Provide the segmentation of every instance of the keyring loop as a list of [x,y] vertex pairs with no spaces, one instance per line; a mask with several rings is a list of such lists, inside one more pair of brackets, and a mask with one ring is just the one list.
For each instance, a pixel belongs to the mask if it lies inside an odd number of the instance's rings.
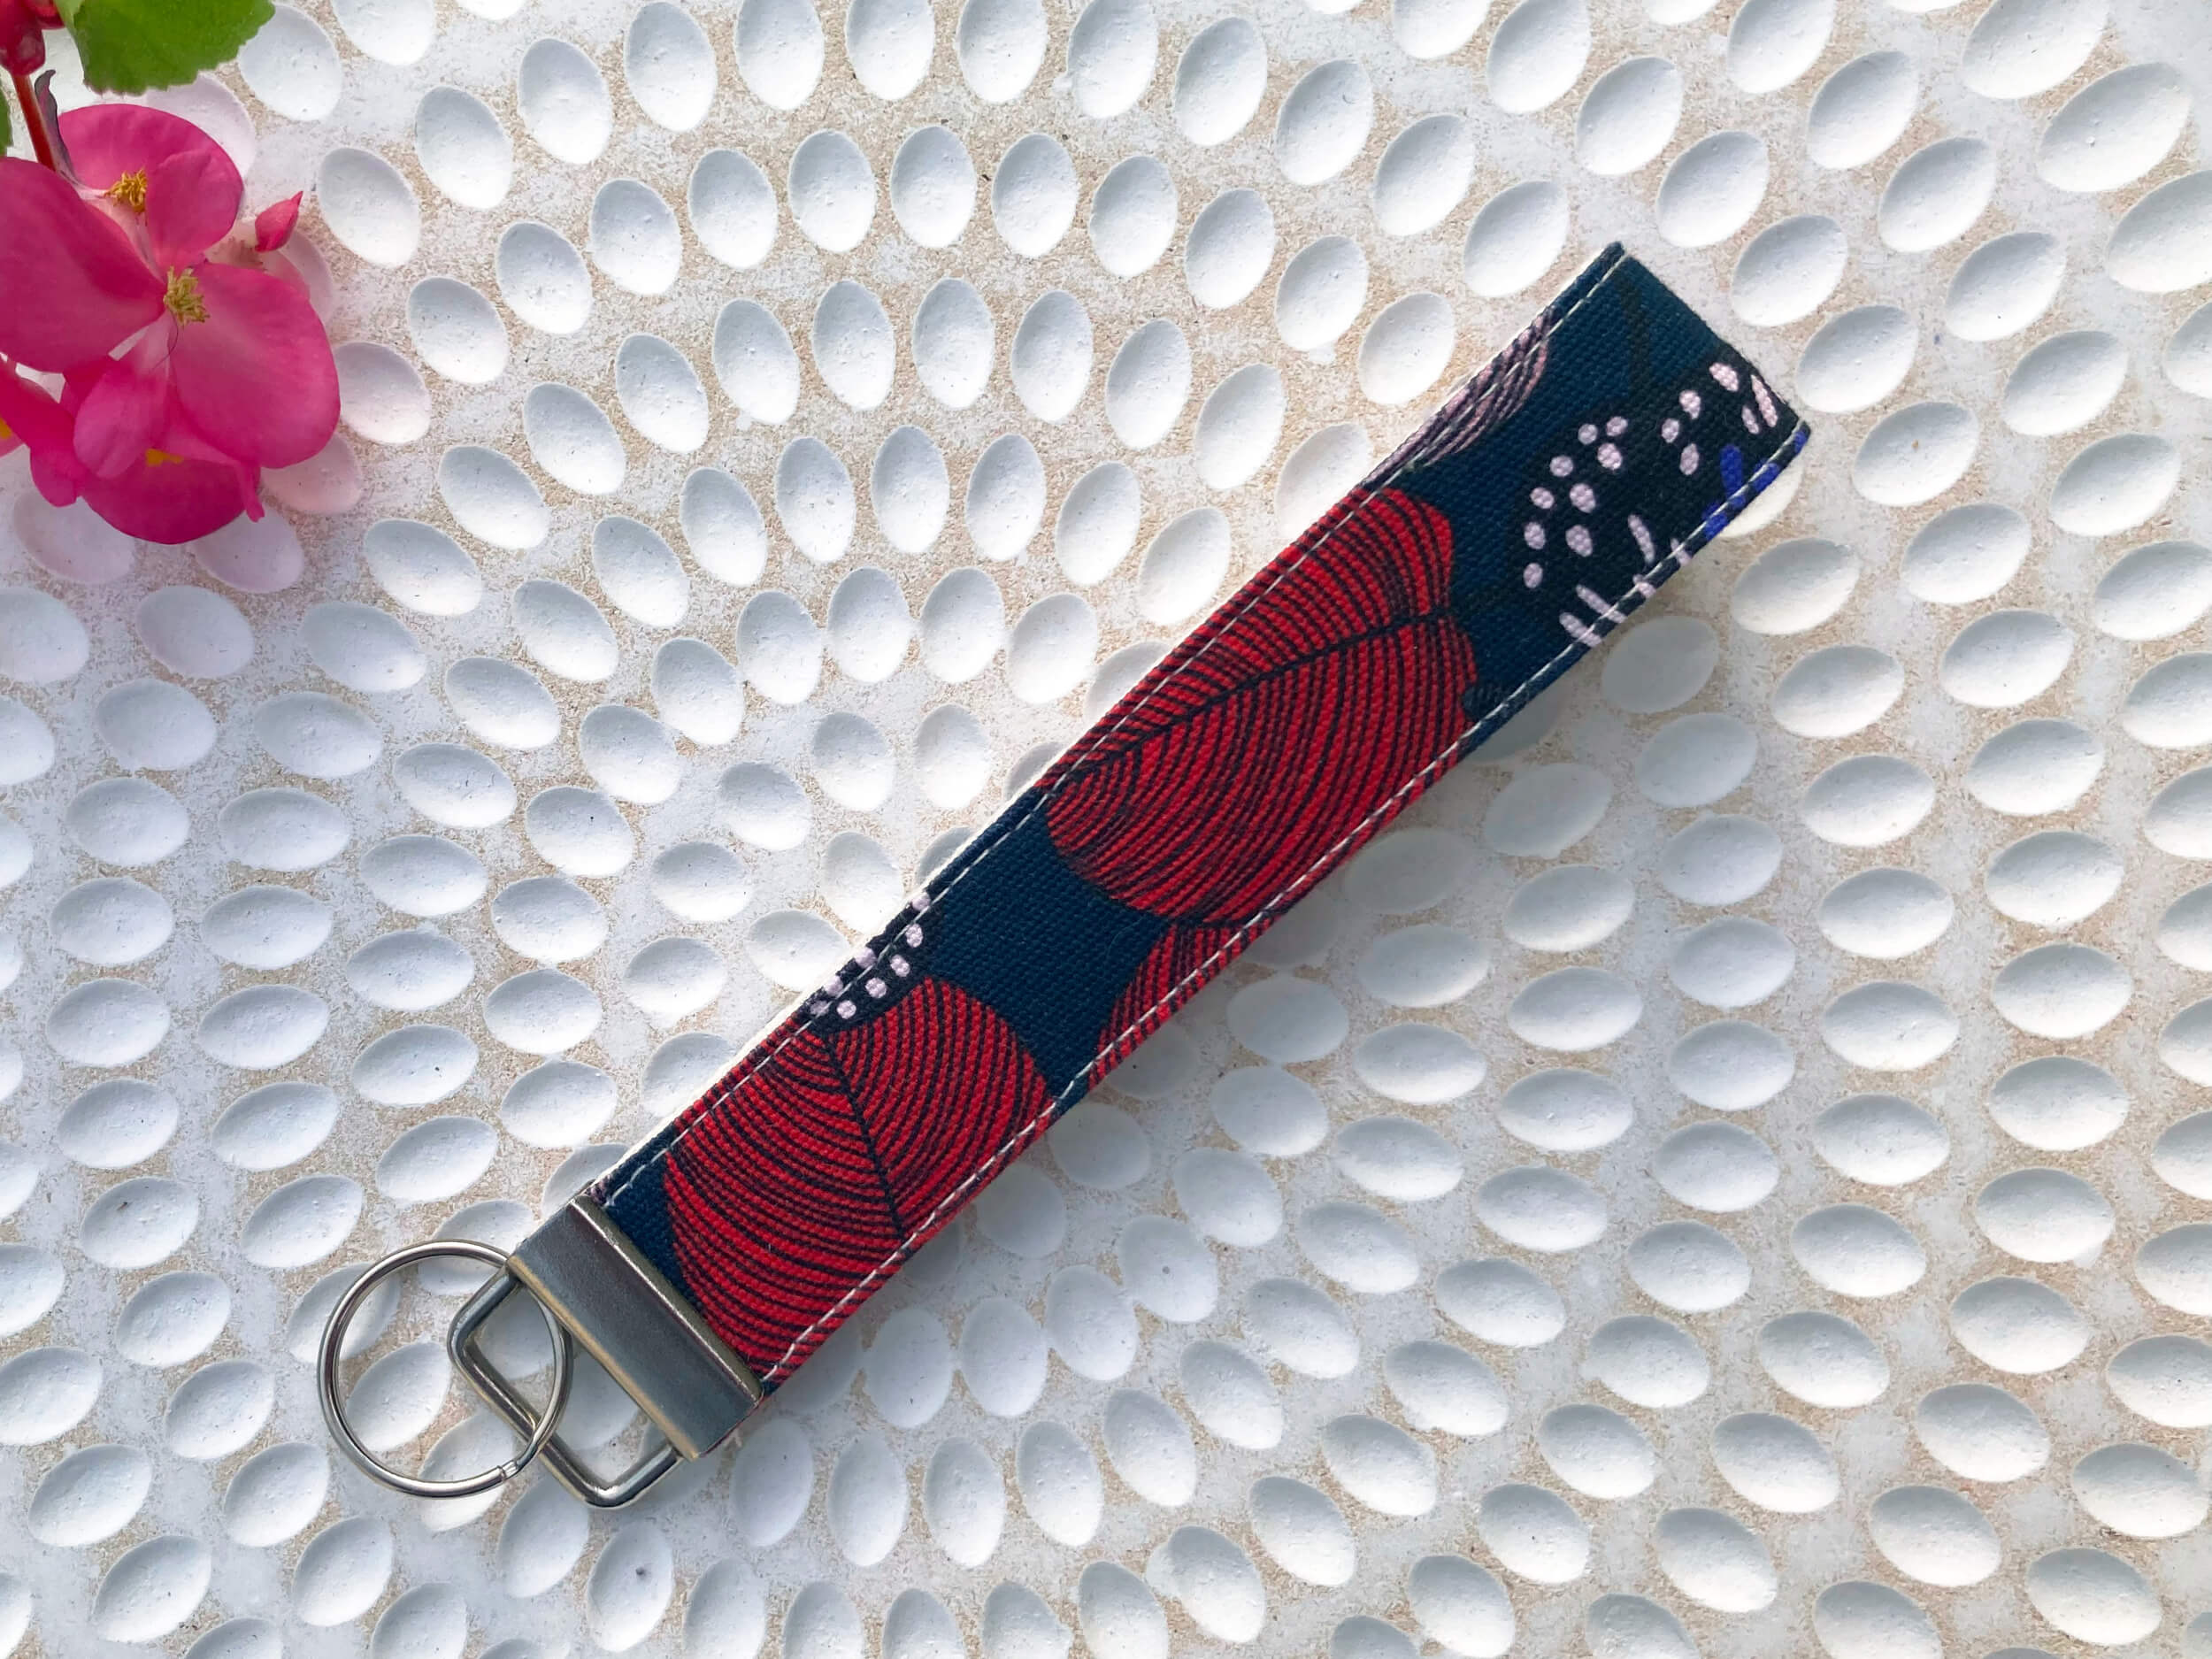
[[405,1247],[373,1263],[355,1280],[334,1307],[322,1337],[318,1366],[319,1390],[324,1417],[333,1435],[358,1467],[381,1484],[411,1495],[429,1499],[453,1499],[476,1495],[511,1480],[541,1452],[554,1435],[568,1392],[572,1349],[568,1332],[541,1302],[540,1308],[553,1339],[553,1373],[550,1396],[526,1445],[515,1457],[472,1476],[438,1481],[404,1473],[382,1463],[364,1445],[344,1417],[338,1390],[343,1341],[349,1324],[380,1282],[404,1267],[429,1260],[457,1256],[475,1261],[504,1273],[509,1254],[487,1244],[465,1239],[436,1239]]

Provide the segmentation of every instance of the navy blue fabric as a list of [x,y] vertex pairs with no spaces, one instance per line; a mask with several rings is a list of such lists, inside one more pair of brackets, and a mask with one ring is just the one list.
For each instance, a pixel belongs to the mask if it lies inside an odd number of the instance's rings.
[[1044,815],[1030,813],[996,844],[992,856],[975,866],[963,888],[964,926],[941,930],[921,959],[927,971],[967,990],[1011,1025],[1055,1094],[1085,1076],[1115,1000],[1168,928],[1166,921],[1115,900],[1074,875],[1053,844]]
[[591,1194],[772,1389],[1022,1148],[1303,895],[1617,625],[1769,485],[1805,442],[1806,430],[1753,367],[1640,265],[1610,248],[1370,476],[1206,620],[972,840],[879,936],[758,1042],[717,1084],[595,1183]]

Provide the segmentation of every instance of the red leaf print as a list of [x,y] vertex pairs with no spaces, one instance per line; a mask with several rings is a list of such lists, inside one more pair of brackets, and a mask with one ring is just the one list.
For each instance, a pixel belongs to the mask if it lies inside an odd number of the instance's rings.
[[[1052,840],[1076,874],[1128,905],[1191,925],[1239,926],[1274,902],[1293,900],[1319,861],[1349,851],[1417,795],[1418,785],[1393,795],[1449,746],[1468,725],[1460,695],[1477,678],[1473,649],[1450,611],[1451,531],[1440,511],[1400,491],[1355,491],[1148,675],[1041,780]],[[1233,826],[1240,856],[1221,857],[1224,826]],[[1255,845],[1272,849],[1263,861],[1247,856]]]
[[841,1030],[804,1029],[763,1045],[761,1060],[723,1080],[718,1093],[743,1087],[743,1110],[699,1110],[669,1156],[664,1184],[684,1282],[710,1325],[768,1384],[782,1379],[1040,1131],[1049,1102],[1044,1080],[1009,1026],[988,1008],[956,987],[926,978],[875,1018]]
[[1140,1047],[1146,1039],[1176,1012],[1222,963],[1240,953],[1250,935],[1228,926],[1191,926],[1179,924],[1170,928],[1156,944],[1114,1002],[1106,1027],[1099,1033],[1100,1053],[1090,1068],[1087,1082],[1093,1088]]

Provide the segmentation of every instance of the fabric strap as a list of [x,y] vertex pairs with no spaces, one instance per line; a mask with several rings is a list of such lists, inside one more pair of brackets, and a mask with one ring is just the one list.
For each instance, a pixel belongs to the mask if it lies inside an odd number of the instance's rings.
[[1403,445],[1189,635],[964,847],[875,941],[752,1047],[725,1077],[614,1167],[589,1194],[772,1390],[1001,1170],[1304,895],[1619,623],[1772,480],[1806,441],[1806,428],[1759,374],[1647,270],[1611,247]]

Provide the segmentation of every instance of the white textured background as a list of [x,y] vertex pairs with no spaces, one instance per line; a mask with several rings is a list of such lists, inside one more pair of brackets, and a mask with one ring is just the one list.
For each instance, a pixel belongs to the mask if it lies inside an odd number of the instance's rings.
[[[0,626],[9,1033],[0,1134],[0,1653],[531,1658],[569,1651],[1129,1659],[1252,1645],[1270,1654],[1777,1654],[1912,1659],[2017,1647],[2212,1653],[2204,1432],[2212,1423],[2212,1129],[2192,1115],[2212,1073],[2212,900],[2184,899],[2212,855],[2212,657],[2195,655],[2212,575],[2212,530],[2201,480],[2212,350],[2212,216],[2194,120],[2212,79],[2212,28],[2196,1],[2006,0],[1927,11],[1808,0],[1403,1],[1328,16],[1272,0],[1178,79],[1208,7],[1101,0],[1082,35],[1064,0],[956,8],[863,3],[858,54],[832,13],[819,81],[734,49],[731,4],[694,4],[711,70],[664,4],[660,50],[625,74],[626,7],[342,0],[294,12],[188,105],[247,161],[250,208],[322,179],[303,230],[328,256],[350,434],[278,495],[257,551],[305,568],[271,593],[218,587],[236,549],[141,549],[30,500],[13,459]],[[510,1240],[701,1081],[903,890],[937,838],[973,825],[1193,613],[1213,603],[1613,236],[1627,242],[1794,396],[1817,431],[1783,515],[1706,553],[1638,625],[1252,955],[868,1307],[727,1453],[620,1517],[589,1518],[546,1479],[434,1516],[372,1486],[326,1448],[303,1344],[347,1266],[443,1226]],[[355,1409],[402,1458],[478,1466],[495,1439],[428,1346],[453,1298],[409,1286]],[[588,319],[556,337],[503,295],[494,248],[523,219],[584,250]],[[1095,348],[1071,415],[1008,371],[1016,325],[1055,286],[1085,308]],[[1043,457],[1043,522],[1018,558],[962,513],[976,457],[1010,431]],[[915,366],[985,363],[913,321],[925,293],[956,274],[995,326],[981,395],[948,410]],[[1148,153],[1174,182],[1173,241],[1133,274],[1141,227],[1087,231],[1108,170]],[[749,155],[774,192],[772,220],[721,201],[737,271],[710,256],[685,201],[694,165],[717,148]],[[775,497],[778,456],[805,434],[840,457],[859,503],[849,544]],[[474,1053],[472,1072],[435,1104],[373,1105],[356,1058],[384,1033],[427,1024],[377,1054]],[[788,331],[796,407],[779,406],[772,365],[718,385],[717,313],[741,296]],[[818,128],[849,134],[872,174],[865,237],[833,252],[857,199],[787,174]],[[763,543],[679,525],[684,479],[722,466],[758,502]],[[957,241],[958,165],[890,191],[905,135],[942,122],[986,180]],[[517,804],[426,792],[413,748],[467,744],[511,778]],[[517,68],[541,35],[580,48],[606,91],[522,96]],[[510,512],[439,473],[450,445],[491,445],[527,476]],[[590,227],[594,192],[628,177],[667,204],[659,239]],[[409,321],[410,289],[434,274],[488,296],[441,341]],[[879,300],[888,334],[812,330],[816,300],[847,279]],[[693,372],[618,388],[616,351],[643,332]],[[373,565],[364,535],[385,517],[451,531],[464,559],[420,537]],[[518,664],[543,690],[472,702],[468,656]],[[541,381],[588,396],[608,423],[524,422]],[[328,841],[256,814],[265,787],[319,797]],[[576,1433],[634,1448],[636,1430],[588,1383]],[[807,0],[752,0],[762,38],[803,37]],[[1124,339],[1159,318],[1149,373],[1107,380]],[[628,559],[591,554],[607,513],[642,520]],[[655,654],[680,634],[695,647],[687,700]]]

